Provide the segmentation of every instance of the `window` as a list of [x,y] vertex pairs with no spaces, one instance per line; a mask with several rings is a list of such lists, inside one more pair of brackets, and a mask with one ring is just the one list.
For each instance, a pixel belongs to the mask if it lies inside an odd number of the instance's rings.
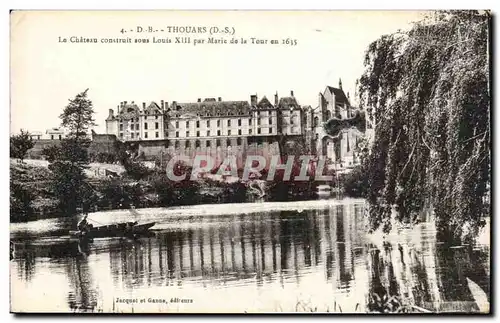
[[186,131],[186,137],[189,137],[190,134],[189,131]]
[[155,124],[155,129],[159,129],[159,124],[157,121]]
[[269,125],[272,125],[273,123],[271,116],[269,119]]
[[123,138],[123,133],[120,133],[119,136],[121,138]]
[[190,122],[191,121],[186,121],[186,127],[189,128]]
[[216,146],[218,147],[222,146],[221,145],[220,139],[217,139],[216,142]]
[[261,134],[261,128],[258,128],[258,134]]
[[231,146],[231,142],[230,139],[227,139],[226,142],[226,146],[229,146],[227,147]]
[[196,140],[195,144],[196,148],[200,148],[201,145],[199,140]]
[[196,121],[196,127],[199,128],[200,126],[200,121]]
[[134,133],[131,133],[131,138],[134,138]]
[[273,130],[270,126],[269,130],[269,134],[270,133],[274,132],[271,130]]
[[197,131],[196,134],[197,137],[201,136],[200,135],[200,131]]
[[158,138],[159,138],[159,132],[155,132],[155,137]]
[[319,122],[319,118],[318,117],[314,117],[314,122],[313,123],[314,127],[317,127]]
[[54,138],[54,135],[51,135],[51,140],[55,139]]
[[238,131],[238,135],[242,135],[242,132],[240,128]]
[[207,120],[207,127],[210,127],[210,120]]
[[144,134],[144,138],[147,139],[148,138],[148,134],[146,131]]
[[252,129],[249,129],[249,135],[252,135]]
[[185,148],[190,148],[190,141],[189,140],[185,142]]
[[221,131],[219,130],[217,130],[217,136],[220,136],[221,135]]
[[146,121],[144,124],[144,129],[147,130],[148,128],[148,124]]
[[120,131],[123,131],[123,125],[124,124],[120,123],[119,128]]
[[241,138],[237,138],[237,145],[241,146],[242,142]]
[[176,121],[175,126],[177,128],[179,128],[179,121]]
[[179,135],[179,131],[176,131],[176,135],[175,135],[178,139]]
[[62,136],[61,135],[58,136],[59,138],[60,141],[62,138]]
[[157,116],[156,114],[155,119],[158,119],[158,115]]
[[210,136],[210,130],[207,131],[207,136]]
[[217,127],[220,127],[220,120],[217,120]]
[[140,135],[138,131],[136,134],[136,136],[139,140],[140,139]]
[[242,122],[241,119],[238,119],[238,126],[241,126]]
[[261,119],[259,119],[261,118],[257,119],[257,124],[260,125],[261,125]]
[[251,127],[252,123],[252,119],[249,119],[249,124]]
[[231,126],[231,120],[227,120],[227,125],[230,126]]
[[178,142],[176,139],[175,144],[175,148],[179,148],[180,146],[179,140]]
[[211,147],[211,141],[209,140],[207,141],[206,142],[206,146],[207,148]]

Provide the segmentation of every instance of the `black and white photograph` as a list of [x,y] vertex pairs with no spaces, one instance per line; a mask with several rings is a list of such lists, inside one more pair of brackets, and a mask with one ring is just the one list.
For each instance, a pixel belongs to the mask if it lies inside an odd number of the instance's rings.
[[377,11],[153,10],[149,11],[13,10],[10,14],[10,313],[99,313],[128,314],[213,313],[410,314],[491,314],[491,90],[492,12],[485,10]]

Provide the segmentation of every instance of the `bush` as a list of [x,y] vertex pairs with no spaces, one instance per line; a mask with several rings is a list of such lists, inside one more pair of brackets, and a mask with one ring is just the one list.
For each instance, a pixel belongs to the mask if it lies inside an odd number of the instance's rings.
[[367,193],[368,183],[368,177],[365,175],[367,174],[363,167],[358,166],[349,173],[341,176],[341,181],[343,185],[344,190],[344,194],[351,197],[365,197]]

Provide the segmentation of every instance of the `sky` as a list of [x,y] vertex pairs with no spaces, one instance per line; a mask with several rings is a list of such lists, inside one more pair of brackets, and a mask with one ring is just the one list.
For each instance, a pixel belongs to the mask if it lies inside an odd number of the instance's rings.
[[[121,101],[149,102],[156,101],[196,102],[198,98],[221,98],[225,100],[250,100],[250,95],[257,93],[259,100],[265,95],[272,100],[276,92],[281,96],[289,96],[292,89],[300,104],[317,107],[319,94],[328,85],[337,87],[341,77],[344,90],[354,96],[355,81],[362,75],[364,55],[368,45],[382,35],[409,28],[411,23],[420,19],[424,12],[406,11],[293,11],[289,12],[269,11],[92,11],[42,12],[19,11],[11,14],[11,82],[10,133],[17,133],[21,128],[30,131],[44,131],[49,128],[60,126],[59,115],[72,97],[88,88],[88,96],[93,101],[97,133],[105,133],[105,120],[109,109],[116,109]],[[168,26],[209,27],[213,26],[234,28],[234,35],[213,36],[228,40],[246,38],[247,44],[215,44],[193,45],[194,39],[208,39],[209,34],[176,34],[161,32],[150,34],[131,32],[122,35],[119,30],[136,30],[140,25],[145,31],[149,25],[155,30],[166,30]],[[173,38],[177,36],[189,36],[192,44],[156,43],[141,44],[63,43],[58,40],[73,37],[101,38],[141,37]],[[296,40],[297,45],[270,45],[270,39],[282,40]],[[268,40],[268,44],[251,44],[251,37]]]

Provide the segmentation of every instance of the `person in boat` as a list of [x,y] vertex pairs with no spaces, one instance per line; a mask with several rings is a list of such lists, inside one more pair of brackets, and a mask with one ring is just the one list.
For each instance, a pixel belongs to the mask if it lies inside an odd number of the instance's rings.
[[88,232],[93,226],[92,225],[88,223],[87,219],[88,215],[86,214],[82,220],[78,223],[78,230],[84,233]]

